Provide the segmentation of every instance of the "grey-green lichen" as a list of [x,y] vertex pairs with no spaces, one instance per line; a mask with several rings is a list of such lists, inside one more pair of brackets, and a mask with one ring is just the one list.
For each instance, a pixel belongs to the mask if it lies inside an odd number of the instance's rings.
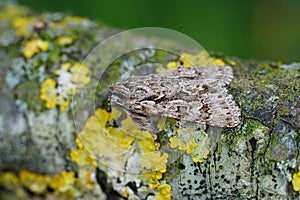
[[[116,33],[114,29],[99,26],[94,22],[85,18],[69,16],[62,13],[47,13],[37,14],[26,8],[14,5],[4,5],[0,14],[0,93],[0,146],[1,150],[0,165],[0,194],[7,198],[32,199],[39,199],[46,196],[50,198],[103,199],[136,199],[170,198],[177,199],[294,199],[299,198],[296,185],[297,166],[300,164],[299,155],[300,103],[300,64],[296,62],[289,64],[270,61],[248,60],[229,57],[215,53],[210,53],[216,65],[230,65],[234,69],[235,77],[229,88],[242,112],[242,123],[234,129],[218,129],[201,125],[192,133],[201,134],[201,141],[184,146],[179,140],[186,140],[185,135],[177,134],[178,128],[174,122],[167,123],[167,127],[161,128],[155,142],[163,146],[169,146],[171,137],[180,135],[178,143],[181,151],[175,148],[167,147],[169,158],[179,158],[166,167],[166,172],[158,172],[141,175],[121,172],[108,168],[85,151],[77,136],[70,108],[74,105],[84,109],[85,103],[97,99],[96,106],[110,111],[106,91],[102,89],[110,83],[126,78],[134,73],[139,74],[167,70],[184,63],[180,56],[151,48],[147,48],[123,55],[113,62],[95,91],[89,87],[89,78],[96,78],[103,70],[96,65],[102,61],[96,54],[83,79],[85,90],[79,89],[78,94],[89,97],[82,101],[78,96],[74,96],[73,102],[68,102],[68,96],[53,105],[50,100],[58,100],[59,96],[49,97],[45,91],[52,89],[59,94],[67,94],[57,89],[61,86],[65,86],[62,77],[70,76],[73,69],[97,43]],[[123,48],[116,44],[100,56],[107,57]],[[82,128],[93,113],[79,112],[82,116]],[[136,157],[131,157],[124,167],[135,166]],[[205,59],[201,53],[189,56],[198,59]],[[115,131],[120,128],[110,121],[109,127]],[[193,153],[199,146],[204,147],[197,153]],[[204,142],[204,137],[208,142],[201,146]],[[187,129],[178,131],[181,133]]]

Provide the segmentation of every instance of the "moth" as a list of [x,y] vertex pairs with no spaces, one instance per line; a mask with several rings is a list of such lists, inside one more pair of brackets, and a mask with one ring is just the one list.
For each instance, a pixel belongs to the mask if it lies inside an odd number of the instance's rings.
[[136,124],[142,127],[148,127],[151,122],[157,117],[161,116],[173,118],[180,120],[188,121],[207,124],[213,126],[230,128],[237,126],[240,122],[240,110],[234,101],[232,95],[229,94],[226,87],[233,79],[233,69],[229,66],[206,66],[200,67],[185,68],[181,67],[176,70],[142,76],[133,76],[127,79],[110,85],[110,104],[123,110],[129,115]]

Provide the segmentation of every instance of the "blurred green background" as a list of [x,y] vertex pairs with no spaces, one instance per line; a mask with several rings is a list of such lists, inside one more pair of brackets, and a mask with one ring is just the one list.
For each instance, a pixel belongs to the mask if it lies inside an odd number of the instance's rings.
[[245,58],[253,58],[280,60],[284,62],[300,61],[300,0],[248,0],[243,1],[239,0],[215,1],[189,0],[190,1],[175,0],[171,1],[155,0],[148,1],[136,0],[79,0],[75,1],[65,0],[19,0],[20,4],[27,5],[37,10],[64,11],[70,11],[77,15],[85,16],[112,26],[126,29],[151,26],[169,28],[179,31],[197,40],[205,49],[210,50],[219,51],[229,55],[237,56]]

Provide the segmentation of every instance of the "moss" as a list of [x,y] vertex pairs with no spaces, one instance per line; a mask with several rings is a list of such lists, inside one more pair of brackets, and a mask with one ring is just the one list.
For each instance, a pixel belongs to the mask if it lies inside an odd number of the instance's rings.
[[[294,86],[300,82],[294,77],[299,75],[298,71],[283,70],[279,68],[272,68],[272,70],[265,70],[264,74],[257,74],[256,75],[257,71],[251,72],[251,79],[239,79],[243,77],[237,75],[236,79],[238,79],[232,84],[233,92],[236,92],[236,98],[240,103],[243,108],[243,112],[245,116],[249,117],[256,118],[263,122],[268,126],[271,127],[272,125],[273,114],[278,111],[277,116],[284,113],[289,115],[293,112],[286,109],[282,110],[291,99],[296,105],[295,97],[299,95],[299,89],[295,90]],[[245,65],[238,69],[239,73],[243,73],[244,69],[248,67]]]
[[[300,97],[300,74],[298,64],[284,65],[277,61],[245,60],[235,57],[229,57],[220,53],[209,52],[213,59],[208,58],[206,53],[202,52],[192,55],[187,52],[181,55],[176,55],[171,52],[147,48],[127,53],[115,59],[106,71],[103,65],[104,60],[123,51],[124,46],[117,44],[108,48],[100,56],[92,53],[90,59],[86,64],[90,69],[87,79],[100,80],[96,83],[85,81],[84,88],[74,96],[70,95],[73,99],[71,106],[75,106],[73,110],[60,111],[56,106],[52,109],[46,106],[46,102],[40,99],[40,90],[44,81],[51,78],[58,82],[63,72],[57,73],[63,63],[77,63],[82,61],[95,45],[117,32],[116,29],[101,26],[86,18],[70,16],[63,13],[37,13],[17,6],[1,12],[0,33],[14,36],[8,40],[0,36],[0,47],[1,57],[5,58],[1,64],[1,77],[11,80],[16,77],[17,82],[1,81],[1,95],[8,99],[9,103],[0,102],[3,108],[7,108],[7,116],[1,113],[0,117],[3,121],[0,127],[2,154],[0,161],[0,168],[15,170],[17,174],[5,174],[0,178],[1,188],[21,195],[20,199],[44,195],[50,198],[105,198],[104,192],[117,194],[127,198],[138,198],[145,199],[147,195],[157,198],[170,198],[170,190],[174,198],[186,199],[193,198],[224,198],[229,196],[236,199],[247,198],[299,198],[292,189],[291,177],[299,163]],[[233,129],[214,128],[198,125],[191,130],[192,125],[188,125],[180,137],[184,141],[192,135],[195,140],[189,145],[181,143],[177,137],[177,145],[186,152],[171,148],[169,139],[180,131],[173,120],[167,119],[167,123],[159,127],[159,133],[152,135],[137,129],[121,114],[114,121],[108,113],[111,109],[107,100],[109,84],[134,74],[153,73],[176,68],[181,64],[190,65],[186,58],[200,65],[210,63],[212,59],[216,65],[229,64],[234,70],[234,78],[228,89],[243,112],[241,125]],[[100,162],[76,140],[77,146],[75,148],[75,137],[78,133],[73,125],[73,118],[84,139],[101,156],[121,167],[117,171]],[[130,156],[120,154],[117,161],[111,161],[114,155],[113,145],[136,152],[155,150],[154,154]],[[33,172],[51,174],[51,186],[36,187],[32,177],[44,177]],[[141,173],[131,174],[126,172],[126,168],[141,169],[137,164],[142,160],[150,172],[141,177]],[[47,48],[39,45],[34,50],[26,48],[33,41],[41,41],[48,43]],[[21,184],[18,174],[22,167],[30,171]],[[47,22],[47,26],[35,29],[36,21]],[[136,139],[135,135],[149,135],[148,140]],[[98,109],[94,117],[94,102]],[[97,123],[101,124],[100,130],[96,129]],[[109,184],[110,192],[104,187]],[[99,179],[100,170],[104,175]],[[133,38],[132,42],[139,42]]]
[[274,145],[278,143],[279,141],[279,136],[278,135],[274,135],[271,141],[270,145]]
[[39,88],[40,88],[39,84],[35,81],[29,81],[20,85],[19,84],[15,90],[17,99],[22,99],[28,105],[28,109],[31,110],[39,112],[43,110],[44,110],[44,105],[43,101],[39,98]]

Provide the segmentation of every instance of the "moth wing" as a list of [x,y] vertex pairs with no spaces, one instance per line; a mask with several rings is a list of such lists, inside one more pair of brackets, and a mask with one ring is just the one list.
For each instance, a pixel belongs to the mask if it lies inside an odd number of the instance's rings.
[[[228,127],[228,128],[237,126],[240,122],[240,109],[235,103],[233,99],[232,95],[228,94],[226,88],[222,88],[218,93],[208,93],[204,95],[203,96],[203,100],[200,102],[203,104],[201,109],[190,112],[195,117],[194,121],[211,125],[212,126],[224,127]],[[191,106],[193,111],[193,108],[197,108],[198,105],[193,105],[194,103],[192,101]],[[198,115],[195,113],[198,112]]]
[[225,86],[231,82],[233,77],[233,72],[231,67],[227,66],[208,66],[204,67],[180,68],[177,70],[143,76],[134,76],[124,81],[118,83],[117,87],[111,87],[111,100],[112,104],[117,104],[125,109],[140,125],[147,126],[150,120],[149,116],[155,116],[157,115],[174,118],[181,120],[198,122],[221,127],[233,127],[239,124],[240,120],[240,110],[235,104],[231,95],[227,93]]
[[180,67],[179,69],[175,70],[171,70],[164,72],[156,74],[151,74],[144,76],[133,76],[128,79],[126,79],[128,80],[121,82],[125,84],[129,87],[133,87],[137,84],[146,84],[149,82],[154,82],[163,80],[168,81],[176,80],[180,79],[185,80],[203,80],[203,82],[208,79],[218,80],[219,82],[227,85],[228,84],[232,81],[233,77],[233,71],[231,67],[229,66],[205,66],[201,67],[196,67],[188,68]]
[[214,80],[218,80],[219,84],[222,83],[223,86],[227,85],[232,81],[233,77],[233,71],[231,67],[229,66],[207,66],[203,67],[195,67],[196,71],[202,72],[201,73],[200,79],[203,80],[209,79]]
[[226,88],[219,88],[218,92],[202,94],[200,100],[195,99],[190,101],[177,100],[173,100],[168,102],[163,105],[157,104],[154,110],[160,110],[160,115],[167,117],[175,118],[179,120],[190,121],[207,124],[212,126],[225,127],[233,127],[237,126],[240,122],[240,112],[239,107],[234,103],[232,95],[228,94]]

